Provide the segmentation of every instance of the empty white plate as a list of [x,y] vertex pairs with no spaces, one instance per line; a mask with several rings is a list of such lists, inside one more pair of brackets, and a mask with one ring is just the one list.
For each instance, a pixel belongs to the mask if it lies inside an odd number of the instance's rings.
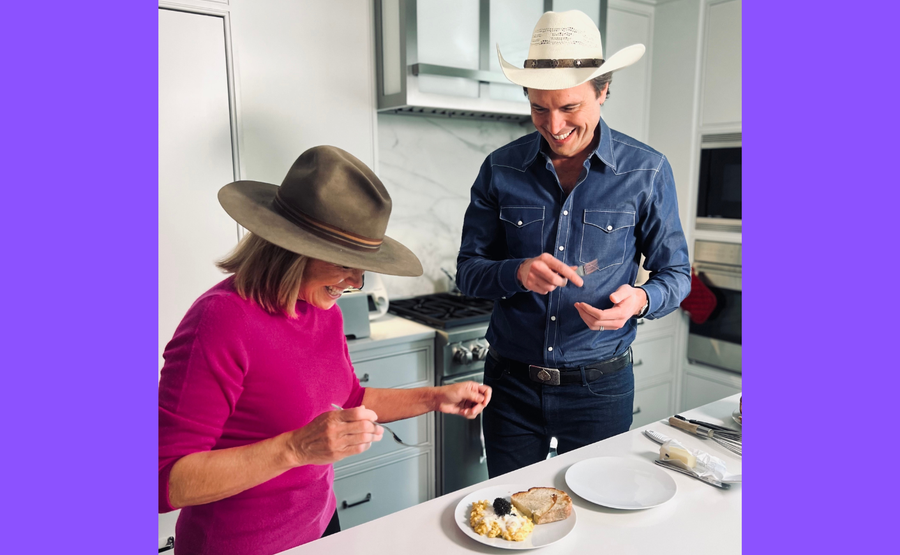
[[600,457],[581,461],[569,467],[565,477],[567,485],[579,496],[595,504],[617,509],[632,510],[652,508],[662,504],[674,497],[677,487],[675,481],[665,470],[645,461],[616,457]]

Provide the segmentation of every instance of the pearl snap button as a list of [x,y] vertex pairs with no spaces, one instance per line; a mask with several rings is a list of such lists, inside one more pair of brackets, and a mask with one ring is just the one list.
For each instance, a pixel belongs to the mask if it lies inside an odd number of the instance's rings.
[[613,230],[613,226],[612,225],[608,225],[607,228],[608,232],[609,231]]
[[566,210],[564,210],[563,213],[563,215],[568,215],[568,211]]
[[559,246],[559,251],[563,251],[564,250],[564,246]]
[[553,351],[553,348],[552,347],[548,347],[548,351]]
[[556,317],[555,316],[551,316],[551,321],[555,321],[556,319]]
[[521,226],[523,223],[520,219],[517,223],[517,225]]

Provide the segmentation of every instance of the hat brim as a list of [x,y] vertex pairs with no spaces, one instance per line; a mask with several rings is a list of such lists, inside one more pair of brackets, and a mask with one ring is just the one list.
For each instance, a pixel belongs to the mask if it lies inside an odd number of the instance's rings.
[[533,69],[519,68],[506,61],[502,56],[498,43],[497,51],[502,71],[511,82],[524,87],[540,90],[560,90],[578,86],[592,79],[634,64],[642,57],[646,49],[643,44],[635,44],[622,49],[608,59],[598,68],[549,68]]
[[255,181],[236,181],[225,186],[218,192],[218,200],[229,216],[251,232],[268,241],[292,252],[332,263],[382,274],[414,277],[423,275],[423,267],[415,254],[397,241],[386,236],[377,252],[363,252],[341,246],[304,230],[275,211],[272,203],[279,186]]

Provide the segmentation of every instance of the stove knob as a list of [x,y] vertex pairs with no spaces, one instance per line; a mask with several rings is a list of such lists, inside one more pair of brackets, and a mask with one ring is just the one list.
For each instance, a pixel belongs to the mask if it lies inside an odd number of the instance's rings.
[[475,360],[481,361],[487,358],[488,352],[488,346],[480,344],[475,344],[472,348],[472,353]]
[[473,358],[473,353],[468,349],[461,346],[455,349],[454,348],[453,359],[454,361],[461,364],[468,364],[472,362]]

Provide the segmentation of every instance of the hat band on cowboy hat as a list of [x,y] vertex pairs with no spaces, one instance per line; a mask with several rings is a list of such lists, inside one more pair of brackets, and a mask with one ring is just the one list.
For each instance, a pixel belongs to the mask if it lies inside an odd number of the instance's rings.
[[218,194],[219,202],[230,216],[249,231],[267,241],[295,253],[335,264],[390,275],[419,276],[424,273],[419,259],[406,247],[384,234],[391,211],[392,201],[385,187],[371,169],[349,153],[333,146],[320,146],[307,149],[293,164],[280,186],[272,184],[245,180],[233,182],[223,187]]
[[600,32],[589,16],[577,10],[563,12],[545,12],[535,25],[527,58],[523,68],[518,68],[504,59],[498,44],[497,51],[502,71],[510,81],[523,87],[544,90],[557,90],[575,87],[600,76],[634,64],[642,57],[646,49],[642,43],[625,47],[604,61]]

